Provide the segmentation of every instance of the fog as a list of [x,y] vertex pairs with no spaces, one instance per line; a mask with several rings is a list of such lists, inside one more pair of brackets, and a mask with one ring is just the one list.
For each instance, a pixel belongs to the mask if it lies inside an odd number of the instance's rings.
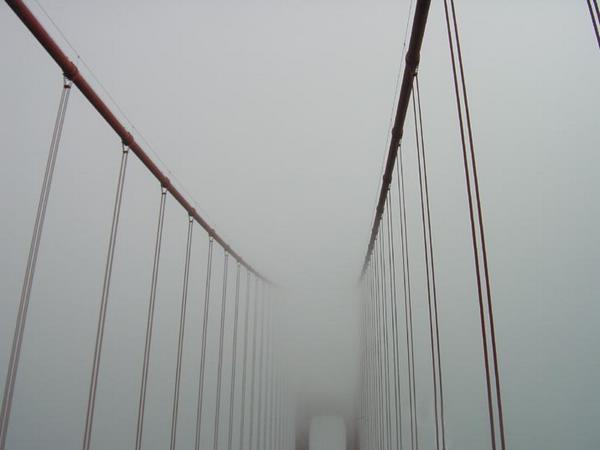
[[[342,416],[347,429],[354,430],[359,397],[360,297],[356,289],[373,219],[399,72],[410,2],[389,0],[203,2],[39,0],[65,36],[60,35],[35,1],[28,4],[81,70],[118,114],[202,215],[238,253],[278,285],[273,296],[274,350],[299,423],[313,416]],[[598,276],[600,210],[598,204],[600,60],[585,2],[459,0],[457,4],[472,113],[490,264],[508,449],[594,449],[600,440],[600,378]],[[121,148],[119,140],[77,90],[73,88],[63,132],[32,295],[6,449],[75,449],[80,447],[104,266]],[[448,449],[478,450],[489,446],[479,324],[460,145],[442,3],[433,1],[424,40],[419,75],[422,96],[439,298]],[[33,222],[62,82],[61,72],[5,3],[0,8],[0,37],[3,61],[0,88],[0,121],[2,216],[0,223],[0,383],[4,381]],[[93,437],[93,449],[133,448],[137,403],[160,188],[139,162],[130,154],[108,311]],[[186,213],[170,197],[167,202],[149,378],[144,449],[168,447],[187,223]],[[414,257],[415,338],[422,448],[434,448],[425,290],[412,114],[405,124],[408,224]],[[195,226],[182,375],[178,449],[193,446],[207,246],[206,232]],[[223,273],[223,249],[214,247],[202,448],[212,445],[218,330]],[[224,348],[232,348],[232,301],[228,302]],[[230,264],[227,299],[233,299],[235,278]],[[226,349],[224,386],[228,386],[231,363]],[[248,305],[241,299],[240,318]]]

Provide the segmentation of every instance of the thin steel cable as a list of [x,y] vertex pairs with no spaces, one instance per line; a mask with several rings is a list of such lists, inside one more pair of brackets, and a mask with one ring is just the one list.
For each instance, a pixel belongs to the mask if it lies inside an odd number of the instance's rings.
[[379,400],[380,385],[379,381],[378,364],[378,354],[376,320],[375,312],[377,295],[376,290],[376,281],[378,266],[377,268],[376,258],[372,258],[371,263],[372,267],[371,284],[372,299],[369,310],[369,317],[371,333],[371,370],[373,381],[373,391],[372,404],[374,419],[373,424],[374,448],[380,449],[380,426],[382,422],[380,419]]
[[256,450],[264,450],[261,446],[261,440],[263,420],[262,419],[263,390],[264,378],[263,380],[264,362],[266,356],[265,347],[266,335],[265,331],[266,325],[266,316],[268,311],[268,307],[266,304],[266,300],[263,287],[261,294],[263,306],[261,317],[261,321],[259,346],[259,357],[258,382],[258,396],[257,425],[257,439]]
[[395,255],[393,232],[392,210],[393,206],[392,189],[388,194],[389,201],[386,210],[387,214],[389,251],[388,255],[391,275],[390,280],[390,289],[392,294],[390,299],[390,303],[392,319],[392,325],[394,373],[395,409],[396,407],[396,445],[399,450],[403,449],[402,432],[402,403],[400,381],[399,356],[398,333],[397,302]]
[[372,273],[373,270],[372,261],[369,261],[365,282],[367,287],[368,300],[365,304],[366,348],[367,396],[367,413],[369,418],[368,427],[368,448],[369,450],[373,449],[374,436],[374,432],[373,428],[374,424],[373,395],[374,378],[372,370],[372,358],[373,354],[372,343],[371,317],[370,310],[373,300]]
[[[358,427],[359,437],[359,443],[362,449],[365,447],[364,442],[365,424],[364,420],[365,416],[365,394],[364,396],[365,388],[364,363],[365,352],[364,347],[364,318],[362,313],[364,312],[364,305],[361,301],[359,305],[360,310],[359,315],[359,360],[358,358],[359,369],[358,410],[359,423]],[[364,287],[365,279],[361,279],[359,283],[359,298],[362,299],[364,292],[363,293]]]
[[385,448],[386,441],[385,440],[385,411],[384,400],[385,396],[384,387],[383,360],[382,328],[380,311],[381,299],[381,287],[380,283],[381,275],[381,262],[379,256],[380,251],[379,238],[376,243],[377,247],[377,253],[375,253],[377,269],[375,284],[376,299],[375,308],[376,339],[378,358],[377,368],[379,380],[379,417],[380,425],[379,446],[381,450]]
[[411,450],[418,449],[418,425],[415,372],[414,369],[414,350],[413,331],[412,308],[412,300],[408,238],[408,233],[406,215],[406,208],[404,184],[403,157],[402,149],[400,149],[398,157],[396,161],[397,183],[399,193],[398,197],[400,218],[401,246],[403,265],[403,280],[405,304],[405,318],[407,349],[407,361],[409,376],[409,388],[410,396],[409,401],[411,413]]
[[364,347],[363,351],[364,363],[364,414],[367,419],[365,426],[366,428],[366,443],[365,448],[370,449],[370,444],[372,439],[371,432],[370,398],[370,384],[369,361],[369,343],[368,320],[368,306],[370,299],[369,284],[371,267],[369,263],[365,279],[362,280],[365,299],[362,306],[364,333]]
[[368,305],[371,299],[370,294],[370,278],[371,266],[369,263],[367,270],[365,279],[362,280],[365,299],[363,303],[364,341],[364,370],[365,396],[364,400],[365,404],[364,409],[364,413],[367,418],[366,427],[366,443],[365,448],[370,449],[370,444],[372,440],[371,429],[371,422],[372,422],[370,410],[370,383],[371,379],[369,369],[369,342],[368,319]]
[[[269,395],[269,412],[268,417],[269,421],[268,440],[268,450],[274,450],[273,446],[274,442],[274,430],[275,432],[274,423],[274,398],[275,390],[274,392],[275,384],[275,360],[274,337],[274,333],[273,326],[271,326],[271,355],[270,372]],[[271,321],[273,321],[273,312],[271,309]]]
[[[402,197],[403,190],[401,189],[399,164],[397,159],[396,166],[398,197],[398,204],[400,232],[400,243],[402,266],[403,295],[404,299],[405,332],[406,348],[409,394],[409,412],[411,436],[411,450],[414,450],[414,419],[412,380],[412,373],[410,359],[410,329],[408,317],[408,302],[409,296],[408,292],[407,273],[405,250],[403,211],[403,204]],[[403,156],[400,152],[398,160]]]
[[595,34],[596,38],[599,48],[600,48],[600,27],[598,23],[600,20],[600,13],[597,1],[593,0],[594,6],[593,9],[591,0],[587,0],[587,4],[590,15],[592,21]]
[[379,286],[379,298],[378,315],[380,330],[380,336],[382,356],[382,368],[381,368],[383,375],[383,395],[384,427],[384,442],[386,447],[390,450],[390,443],[389,438],[390,434],[389,425],[389,409],[388,405],[389,401],[389,374],[386,369],[386,364],[385,329],[385,325],[383,309],[385,305],[385,293],[384,288],[385,284],[384,280],[385,276],[385,269],[382,258],[383,250],[382,238],[378,239],[379,250],[378,255],[380,271],[377,282]]
[[285,409],[284,398],[285,394],[284,389],[284,383],[282,379],[280,382],[279,412],[280,411],[279,415],[280,419],[280,444],[277,448],[285,449]]
[[425,147],[424,143],[422,114],[420,90],[418,76],[414,77],[416,82],[417,104],[421,136],[421,153],[423,168],[423,180],[425,200],[427,229],[429,238],[429,258],[431,273],[432,295],[434,310],[434,316],[436,343],[439,394],[440,410],[439,408],[441,431],[441,443],[442,449],[446,449],[445,436],[445,420],[444,407],[443,378],[441,357],[438,308],[437,293],[437,286],[435,272],[435,263],[433,242],[431,224],[431,214],[429,198],[429,188]]
[[384,355],[383,356],[382,328],[380,310],[381,286],[380,282],[381,276],[381,262],[379,257],[380,247],[378,238],[375,243],[376,252],[373,254],[376,259],[375,263],[377,268],[375,281],[375,294],[376,294],[374,306],[375,332],[375,340],[377,351],[377,374],[379,382],[378,393],[378,412],[379,416],[378,420],[379,426],[379,446],[380,450],[386,449],[386,443],[385,439],[386,431],[385,427],[386,423],[385,408],[385,384],[383,367],[384,363],[383,361]]
[[277,420],[277,442],[276,449],[284,449],[283,420],[282,395],[282,391],[283,387],[281,381],[280,376],[278,377],[277,390],[277,410],[276,414]]
[[206,277],[205,298],[202,333],[201,356],[198,389],[198,394],[195,436],[195,449],[200,450],[200,440],[202,419],[203,401],[204,378],[205,370],[206,345],[207,337],[208,320],[210,300],[210,295],[212,268],[212,263],[213,247],[214,241],[211,235],[209,237],[208,257]]
[[375,338],[376,329],[375,328],[374,311],[376,299],[375,290],[375,274],[376,268],[375,259],[370,259],[371,271],[369,282],[370,286],[371,301],[368,306],[369,336],[370,360],[369,364],[371,381],[371,410],[373,415],[372,428],[373,443],[371,448],[379,448],[378,441],[379,441],[378,424],[380,425],[378,407],[378,376],[376,368],[377,358],[377,348]]
[[502,402],[498,361],[495,327],[494,321],[490,279],[485,235],[477,168],[474,146],[469,104],[466,87],[461,47],[460,43],[458,26],[454,4],[454,0],[451,0],[452,14],[456,39],[457,53],[461,77],[461,80],[469,142],[471,163],[476,203],[484,273],[484,278],[486,290],[489,324],[490,331],[496,394],[496,399],[498,410],[499,429],[501,442],[501,449],[505,449],[505,439]]
[[273,449],[282,449],[281,442],[281,431],[280,427],[281,417],[281,412],[279,403],[280,399],[280,377],[279,370],[279,364],[275,372],[274,393],[274,403],[273,418],[274,422],[273,435]]
[[280,383],[280,440],[280,444],[278,448],[285,450],[287,446],[286,445],[286,431],[287,413],[289,413],[286,408],[286,391],[285,380],[281,376]]
[[255,286],[254,293],[256,300],[256,308],[254,318],[254,335],[252,339],[252,380],[250,392],[250,434],[248,442],[248,448],[251,450],[254,448],[254,436],[255,422],[258,423],[258,417],[255,421],[255,409],[254,401],[258,374],[257,359],[259,359],[258,364],[260,367],[260,359],[261,355],[259,347],[262,342],[262,330],[264,323],[264,316],[263,312],[264,306],[263,298],[259,293],[259,284],[257,279]]
[[150,355],[156,296],[162,239],[167,190],[161,185],[161,194],[160,199],[157,230],[154,255],[147,320],[141,382],[140,387],[137,422],[135,449],[141,450],[142,445],[145,405]]
[[435,426],[435,433],[436,449],[440,450],[440,437],[439,422],[438,399],[437,360],[435,348],[434,323],[432,303],[431,280],[429,258],[429,245],[425,214],[425,205],[421,156],[421,147],[419,127],[419,118],[417,114],[416,99],[416,89],[413,87],[411,98],[412,102],[414,122],[418,174],[420,207],[422,228],[424,255],[425,263],[427,304],[428,306],[429,331],[432,368],[433,391]]
[[478,251],[474,220],[473,203],[469,174],[466,143],[461,102],[458,83],[454,46],[452,39],[452,31],[449,18],[448,1],[444,0],[444,4],[448,39],[451,57],[454,87],[458,114],[462,149],[464,170],[467,178],[466,183],[469,211],[471,236],[472,238],[474,259],[476,270],[477,289],[480,318],[480,323],[484,356],[484,364],[486,380],[486,388],[488,408],[488,412],[492,449],[496,450],[496,435],[493,412],[491,388],[489,361],[489,355],[486,338],[487,334],[484,313]]
[[264,390],[263,419],[261,429],[261,449],[269,450],[269,439],[268,441],[269,434],[270,412],[269,408],[270,406],[270,392],[271,382],[270,377],[271,359],[271,350],[270,327],[269,328],[268,337],[266,347],[265,369],[264,376]]
[[246,283],[246,303],[244,325],[244,336],[243,340],[244,344],[243,348],[242,369],[242,376],[240,416],[240,441],[239,450],[243,449],[245,425],[246,407],[246,392],[247,370],[248,340],[249,315],[250,307],[250,297],[251,287],[250,283],[251,277],[251,273],[247,270]]
[[237,343],[238,325],[239,311],[240,289],[240,282],[241,266],[238,261],[236,272],[235,293],[234,314],[233,336],[232,351],[232,362],[229,403],[229,419],[228,430],[227,449],[231,450],[232,448],[233,429],[234,417],[235,391],[237,356]]
[[[483,281],[485,285],[485,293],[487,301],[487,312],[489,320],[490,336],[492,350],[491,354],[495,381],[495,394],[498,410],[498,427],[501,449],[505,450],[505,443],[503,417],[496,344],[488,265],[478,180],[470,116],[458,26],[454,2],[450,0],[453,24],[451,27],[448,0],[444,0],[444,7],[451,58],[456,101],[459,120],[464,169],[469,206],[469,213],[473,251],[476,271],[478,297],[486,379],[486,383],[492,450],[496,449],[496,434],[492,395],[491,379],[488,344],[488,338],[485,320],[485,311],[483,295]],[[465,137],[465,123],[467,131],[471,171],[469,167],[469,158],[467,154],[467,145]],[[477,240],[477,233],[481,242],[481,256]],[[461,104],[461,92],[465,116],[464,121]],[[483,278],[481,273],[480,258],[483,262]],[[455,54],[452,33],[456,44],[456,57]],[[475,202],[473,198],[473,189],[475,193]],[[461,88],[459,90],[459,75]],[[473,187],[471,188],[471,176]]]
[[[364,321],[365,335],[364,353],[365,390],[365,405],[364,412],[366,419],[366,439],[367,443],[366,448],[371,449],[373,439],[372,428],[373,419],[372,414],[372,377],[370,369],[370,353],[369,308],[369,303],[371,300],[370,292],[366,292],[367,300],[364,305]],[[365,289],[370,291],[369,287],[372,269],[370,263],[365,281]]]
[[128,148],[122,143],[122,154],[115,198],[115,202],[111,227],[104,277],[97,328],[93,361],[91,378],[90,382],[85,424],[82,446],[83,450],[89,450],[91,443],[91,435],[92,431],[98,378],[105,325],[108,300],[117,235],[120,212],[122,201],[126,171],[127,164]]
[[379,252],[379,247],[376,242],[374,247],[375,251],[375,257],[376,277],[374,281],[375,287],[374,319],[375,327],[375,342],[377,358],[376,368],[378,381],[378,422],[379,426],[378,439],[378,449],[383,450],[385,444],[384,437],[385,436],[384,427],[383,396],[383,384],[382,355],[380,338],[381,332],[379,313],[379,309],[380,287],[379,283],[380,273],[380,267],[378,254]]
[[371,265],[369,264],[364,282],[365,286],[365,301],[363,306],[365,327],[365,388],[365,414],[368,418],[367,425],[367,444],[366,448],[370,450],[372,439],[372,432],[371,428],[372,424],[371,407],[371,384],[372,378],[370,372],[370,370],[369,323],[368,307],[371,300],[370,289]]
[[170,450],[175,450],[176,442],[178,416],[181,373],[183,349],[187,303],[189,280],[189,273],[191,257],[192,243],[192,235],[194,219],[188,215],[188,227],[186,245],[186,252],[184,268],[183,288],[180,312],[179,333],[178,338],[177,357],[173,403],[170,442]]
[[387,339],[386,338],[385,303],[385,268],[383,256],[384,249],[383,238],[383,232],[379,240],[379,252],[378,254],[380,271],[379,272],[379,278],[377,281],[379,284],[379,319],[383,357],[383,365],[382,369],[384,374],[383,379],[385,387],[383,401],[384,399],[385,423],[385,436],[388,450],[391,450],[390,433],[390,411],[389,404],[390,394],[389,373],[387,361],[388,361],[386,343]]
[[390,381],[389,347],[388,320],[386,300],[387,280],[387,276],[385,256],[385,230],[384,232],[385,222],[381,228],[382,235],[380,241],[380,254],[382,271],[381,284],[381,290],[382,294],[381,301],[381,312],[383,340],[385,356],[384,357],[384,364],[386,387],[386,396],[385,394],[386,410],[387,436],[388,448],[391,450],[392,446],[392,442],[391,435],[392,431],[391,418],[391,403],[390,398],[391,396]]
[[46,166],[34,224],[32,236],[20,299],[5,382],[2,405],[0,412],[0,449],[4,450],[12,406],[14,390],[20,358],[22,342],[25,327],[39,249],[54,170],[70,92],[71,82],[65,78],[63,84]]
[[[365,304],[364,300],[360,305],[361,309],[360,318],[360,358],[359,362],[360,366],[359,370],[360,376],[360,397],[359,414],[362,419],[360,425],[360,438],[361,448],[365,448],[366,438],[365,439],[367,425],[366,418],[367,414],[366,409],[366,383],[365,366],[366,368],[365,360],[367,352],[365,346],[366,333],[365,330],[365,319],[364,315],[365,311]],[[365,287],[366,279],[362,279],[360,285],[361,293],[361,297],[365,295]]]
[[261,317],[260,322],[260,326],[262,329],[262,313],[261,309],[262,303],[258,294],[259,286],[258,280],[255,278],[255,306],[253,322],[252,356],[251,368],[250,399],[250,410],[249,417],[250,421],[249,426],[249,432],[248,449],[253,450],[254,424],[254,413],[255,409],[254,404],[255,396],[256,372],[257,346],[258,324],[259,311]]
[[366,308],[367,312],[368,340],[368,347],[369,351],[368,356],[368,367],[370,384],[369,407],[369,414],[372,418],[370,425],[371,449],[375,448],[377,416],[376,405],[376,375],[374,371],[374,361],[375,349],[373,343],[373,326],[372,315],[371,313],[374,301],[373,273],[374,269],[372,259],[369,263],[369,278],[368,278],[370,298]]
[[217,379],[216,402],[214,420],[213,450],[218,450],[218,444],[220,420],[220,407],[221,399],[222,377],[223,355],[224,340],[225,320],[227,295],[228,263],[229,255],[226,251],[224,257],[223,277],[222,298],[220,318],[220,326],[218,352]]
[[274,317],[275,311],[273,310],[272,314],[273,316],[272,337],[273,342],[272,346],[273,352],[271,364],[271,393],[270,422],[270,439],[269,450],[275,450],[276,424],[276,402],[275,404],[276,396],[276,391],[277,381],[276,377],[277,357],[277,348],[275,345],[275,322]]
[[385,212],[387,220],[387,258],[389,277],[388,275],[390,296],[389,298],[390,306],[389,306],[391,321],[392,349],[393,369],[392,368],[394,389],[394,427],[396,439],[396,448],[402,447],[402,443],[400,435],[399,412],[399,382],[398,363],[396,349],[396,330],[394,318],[394,306],[396,301],[395,290],[395,269],[392,264],[392,248],[390,214],[390,210],[392,203],[392,194],[390,190],[387,195]]
[[[271,337],[272,329],[272,309],[271,304],[268,304],[266,312],[265,341],[266,341],[263,347],[264,357],[264,377],[262,385],[264,397],[262,405],[264,409],[261,420],[261,424],[259,446],[260,449],[266,449],[267,436],[268,414],[269,374],[269,370],[271,355],[271,351],[272,341]],[[266,289],[262,292],[267,302],[270,298]],[[259,401],[259,408],[261,404]]]

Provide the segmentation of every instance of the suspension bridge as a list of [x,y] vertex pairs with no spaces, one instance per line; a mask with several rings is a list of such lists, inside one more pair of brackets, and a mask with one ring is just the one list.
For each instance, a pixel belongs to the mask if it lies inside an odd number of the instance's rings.
[[[72,95],[81,95],[114,134],[114,155],[120,157],[114,175],[113,197],[101,268],[93,341],[84,354],[78,356],[76,372],[87,380],[86,401],[80,412],[80,434],[72,438],[84,450],[96,449],[99,393],[120,396],[125,388],[136,392],[135,424],[130,431],[131,447],[140,450],[151,443],[148,415],[168,417],[168,448],[275,450],[310,448],[310,417],[328,412],[328,403],[301,411],[285,371],[285,353],[280,342],[284,330],[275,319],[287,289],[244,256],[218,232],[145,142],[97,88],[97,80],[91,80],[81,71],[81,61],[73,59],[23,0],[6,0],[7,5],[51,58],[64,79],[57,94],[58,105],[34,220],[19,299],[2,299],[17,302],[7,361],[0,420],[0,450],[34,448],[11,437],[15,406],[25,401],[17,395],[19,384],[29,382],[20,376],[20,365],[28,349],[23,344],[37,335],[27,318],[39,306],[32,300],[39,272],[37,264],[43,243],[46,214],[52,206],[52,186]],[[430,15],[431,0],[415,0],[406,30],[397,94],[373,218],[358,282],[360,312],[359,387],[351,417],[346,417],[346,440],[348,449],[449,449],[448,408],[444,380],[445,355],[439,301],[443,296],[435,276],[439,274],[431,207],[426,118],[419,81],[419,66]],[[508,450],[510,429],[506,424],[499,348],[494,311],[493,273],[489,260],[476,148],[477,134],[472,121],[456,0],[443,0],[443,14],[452,91],[466,206],[474,291],[473,304],[476,308],[480,362],[469,366],[482,379],[485,416],[485,449]],[[104,350],[111,337],[107,333],[114,286],[113,269],[134,239],[120,231],[131,158],[155,186],[152,199],[141,203],[151,208],[144,226],[152,231],[152,247],[144,253],[152,262],[136,269],[147,270],[144,281],[148,287],[143,318],[135,322],[144,329],[139,361],[122,363],[135,373],[103,376]],[[159,347],[171,357],[162,388],[170,394],[160,402],[159,413],[149,408],[149,378],[156,354],[154,337],[157,314],[162,313],[161,280],[177,280],[177,303],[170,302],[177,320],[171,348]],[[164,224],[166,208],[177,209],[182,248],[178,262],[165,266],[165,240],[175,227]],[[600,45],[600,14],[596,0],[581,2],[592,20],[589,37]],[[416,323],[415,305],[425,305],[426,323]],[[419,374],[419,353],[426,355],[427,378]],[[426,341],[415,338],[417,326],[424,326]],[[77,325],[69,330],[70,341],[79,341]],[[422,407],[432,416],[424,426]],[[415,208],[410,208],[409,194],[416,194]],[[415,270],[423,270],[424,277],[416,279]],[[407,183],[416,181],[416,189],[408,189]],[[194,376],[188,374],[189,365],[194,365]],[[190,296],[190,285],[199,291]],[[408,165],[409,152],[415,163]],[[424,406],[423,391],[428,392]]]

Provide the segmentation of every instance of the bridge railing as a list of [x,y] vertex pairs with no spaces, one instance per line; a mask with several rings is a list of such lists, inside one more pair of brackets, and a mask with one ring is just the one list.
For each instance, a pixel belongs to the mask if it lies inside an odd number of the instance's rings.
[[[274,284],[242,258],[196,210],[191,202],[175,185],[142,147],[78,69],[24,2],[19,0],[6,0],[9,6],[62,70],[64,80],[35,220],[7,369],[0,420],[0,450],[6,449],[16,383],[38,257],[56,162],[71,91],[76,88],[121,140],[121,153],[104,269],[94,346],[90,351],[91,372],[81,449],[88,450],[92,444],[98,387],[101,382],[101,366],[114,262],[120,254],[115,249],[123,243],[118,239],[121,210],[124,203],[129,154],[133,153],[160,186],[155,238],[154,242],[147,310],[144,321],[146,325],[141,371],[134,431],[136,450],[141,450],[146,428],[144,424],[156,310],[161,301],[158,287],[164,277],[163,247],[166,203],[172,198],[187,215],[185,239],[185,258],[181,262],[183,268],[177,328],[176,363],[174,368],[172,405],[163,409],[171,419],[170,448],[175,450],[181,413],[180,406],[186,324],[200,330],[199,369],[197,373],[197,399],[194,444],[197,450],[211,440],[214,449],[225,442],[228,449],[290,448],[293,442],[289,398],[274,345],[273,311],[278,293]],[[207,240],[205,280],[201,320],[192,320],[187,313],[190,281],[197,277],[191,270],[191,261],[197,258],[192,239],[195,223],[205,231]],[[209,384],[207,366],[212,364],[211,358],[216,358],[214,383]],[[216,319],[214,349],[208,348],[213,315]],[[214,401],[214,416],[209,419],[204,415],[209,399]],[[215,314],[210,305],[220,300],[220,311]],[[221,259],[215,256],[215,244],[220,250]],[[206,428],[212,424],[212,434],[208,436]],[[216,272],[221,280],[213,279]],[[214,265],[222,262],[222,269]],[[211,395],[207,398],[207,386]]]

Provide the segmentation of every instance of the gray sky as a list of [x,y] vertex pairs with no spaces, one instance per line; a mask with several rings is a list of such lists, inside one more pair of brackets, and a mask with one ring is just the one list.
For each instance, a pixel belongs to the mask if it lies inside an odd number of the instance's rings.
[[[292,290],[276,309],[282,355],[286,355],[286,377],[308,405],[330,397],[333,413],[350,412],[355,401],[358,324],[354,284],[364,257],[384,155],[409,5],[407,1],[115,2],[45,1],[41,3],[167,167],[197,203],[199,212],[255,267]],[[600,61],[585,1],[462,1],[457,1],[488,240],[509,449],[594,449],[600,439],[597,424],[600,418],[599,307],[596,283],[600,253],[598,201]],[[79,448],[94,332],[120,147],[119,141],[75,90],[69,106],[34,287],[9,437],[9,449]],[[420,72],[441,315],[442,355],[446,375],[448,448],[482,449],[487,443],[482,364],[464,188],[449,57],[441,2],[433,2],[423,47]],[[0,378],[3,382],[32,224],[61,84],[60,71],[5,4],[0,11],[4,83],[0,83],[0,117],[2,217],[0,227]],[[107,326],[94,439],[95,449],[131,447],[159,189],[132,157],[128,175]],[[162,406],[170,404],[186,227],[185,216],[173,201],[168,203],[149,391],[147,448],[165,448],[170,417]],[[193,437],[197,361],[206,250],[206,237],[196,227],[186,346],[180,445]],[[406,126],[407,175],[412,248],[420,249],[413,125],[410,114]],[[415,252],[416,343],[425,349],[427,338],[422,256]],[[417,361],[425,446],[431,443],[429,360],[425,350]],[[217,320],[222,254],[216,253],[211,323]],[[215,348],[217,329],[213,326],[208,348]],[[32,10],[49,26],[35,2]]]

